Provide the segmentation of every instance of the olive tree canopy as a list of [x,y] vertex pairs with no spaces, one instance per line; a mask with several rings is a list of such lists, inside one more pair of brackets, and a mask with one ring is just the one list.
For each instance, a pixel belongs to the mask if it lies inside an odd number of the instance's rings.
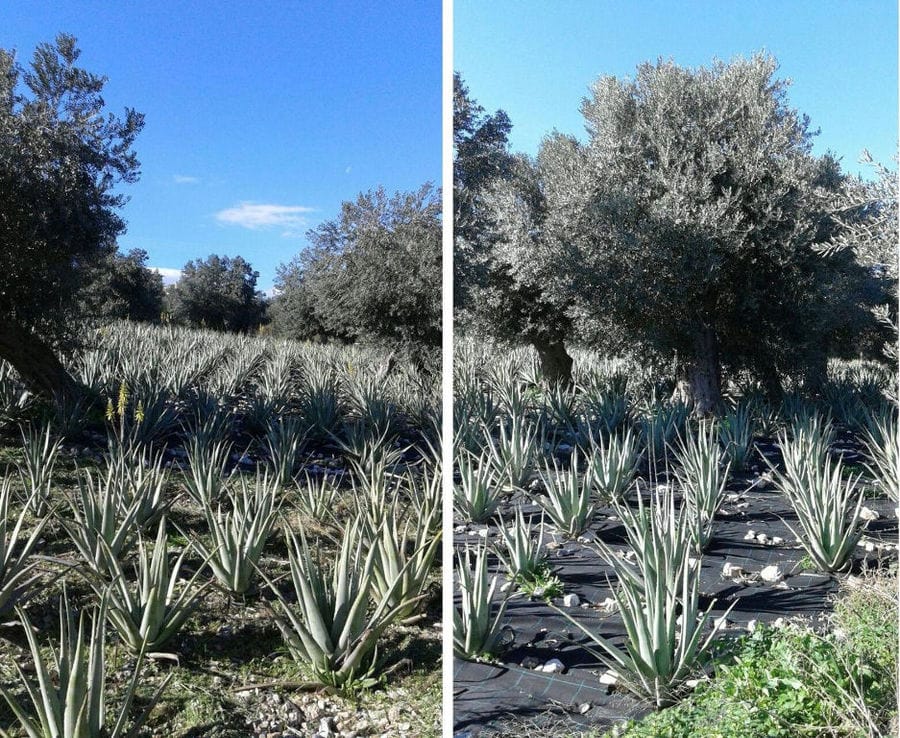
[[71,339],[77,321],[75,296],[89,278],[93,266],[116,251],[116,237],[126,229],[118,211],[126,199],[115,187],[120,183],[134,183],[138,177],[138,162],[131,146],[143,123],[143,116],[128,108],[122,117],[106,114],[102,91],[106,80],[75,65],[80,53],[72,36],[59,35],[54,43],[39,45],[28,68],[22,67],[13,51],[0,50],[0,356],[10,362],[32,389],[48,395],[74,392],[74,384],[55,353]]

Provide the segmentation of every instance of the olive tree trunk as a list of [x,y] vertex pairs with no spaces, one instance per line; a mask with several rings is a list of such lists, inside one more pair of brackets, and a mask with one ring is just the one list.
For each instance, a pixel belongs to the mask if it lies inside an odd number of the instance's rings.
[[536,339],[531,342],[538,354],[543,376],[550,384],[561,384],[568,387],[573,384],[572,372],[573,360],[568,353],[562,340],[554,340]]
[[672,400],[680,400],[692,406],[694,413],[700,416],[712,415],[721,402],[721,369],[719,361],[717,336],[710,326],[703,326],[696,334],[692,353],[683,361]]
[[75,400],[79,395],[78,386],[52,349],[36,334],[7,318],[0,321],[0,358],[4,359],[12,365],[30,390],[51,400]]

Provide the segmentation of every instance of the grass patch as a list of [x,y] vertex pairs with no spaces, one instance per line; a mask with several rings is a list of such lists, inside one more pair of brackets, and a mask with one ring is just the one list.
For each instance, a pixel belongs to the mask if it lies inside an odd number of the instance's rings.
[[800,736],[863,738],[885,735],[896,729],[898,624],[897,595],[897,570],[846,581],[837,600],[829,631],[822,635],[805,626],[793,624],[783,628],[759,627],[755,632],[734,642],[726,655],[718,659],[713,678],[700,684],[692,695],[671,708],[617,727],[605,734],[609,738],[746,738],[753,735],[771,738],[793,738]]

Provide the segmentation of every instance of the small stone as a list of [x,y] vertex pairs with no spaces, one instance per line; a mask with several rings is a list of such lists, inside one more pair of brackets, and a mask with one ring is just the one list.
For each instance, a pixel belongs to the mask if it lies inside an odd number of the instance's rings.
[[787,621],[782,617],[780,617],[771,623],[773,628],[782,628],[787,625]]
[[784,544],[784,539],[776,536],[777,537],[773,537],[770,541],[770,545],[775,546],[780,546]]
[[513,586],[513,582],[511,581],[506,581],[501,585],[500,590],[501,593],[504,593],[510,590]]
[[722,576],[725,578],[733,578],[742,576],[744,572],[743,568],[729,562],[725,562],[722,571]]
[[748,541],[753,540],[756,538],[756,534],[754,530],[749,530],[745,535],[743,539],[743,540]]
[[619,674],[611,669],[606,671],[600,676],[599,680],[601,684],[609,686],[613,686],[617,683]]
[[457,525],[453,530],[453,532],[458,534],[465,533],[467,529],[467,525]]
[[783,579],[783,571],[776,565],[770,565],[761,570],[759,575],[762,581],[772,584],[779,582]]
[[729,622],[725,616],[720,616],[722,617],[713,618],[713,627],[715,631],[724,630],[728,629]]
[[565,670],[565,665],[558,659],[553,658],[543,664],[540,668],[541,671],[547,673],[563,673]]
[[563,597],[563,603],[565,607],[575,607],[579,605],[580,599],[577,594],[573,593],[569,593]]
[[581,703],[578,707],[579,714],[583,715],[587,713],[591,708],[591,704],[587,702]]
[[598,609],[608,613],[614,612],[618,607],[618,605],[615,599],[611,597],[607,597],[598,605]]
[[577,541],[581,543],[588,544],[593,542],[596,540],[596,536],[594,532],[590,531],[587,531],[577,538]]
[[755,632],[758,622],[756,619],[752,619],[748,621],[745,627],[751,633]]
[[871,541],[866,541],[864,545],[864,549],[867,553],[871,553],[874,552],[875,548],[875,544]]
[[768,536],[764,533],[761,533],[756,536],[756,541],[761,544],[766,544],[768,540]]
[[864,506],[860,510],[859,514],[859,518],[864,521],[874,521],[879,519],[880,515],[877,511]]

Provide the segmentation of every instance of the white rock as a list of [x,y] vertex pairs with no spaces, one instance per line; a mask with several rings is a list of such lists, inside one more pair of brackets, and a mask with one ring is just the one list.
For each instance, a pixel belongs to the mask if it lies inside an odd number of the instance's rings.
[[700,567],[701,559],[692,557],[688,557],[688,563],[690,568],[693,569]]
[[729,622],[725,616],[713,618],[713,627],[715,631],[724,630],[728,628]]
[[583,534],[577,538],[577,542],[588,544],[593,542],[597,539],[595,533],[591,531],[588,531]]
[[509,581],[506,581],[501,585],[500,590],[501,593],[504,593],[510,590],[513,586],[513,582]]
[[488,529],[486,528],[477,531],[477,535],[483,538],[487,538],[488,534]]
[[782,617],[780,617],[771,623],[773,628],[782,628],[787,625],[787,621]]
[[541,672],[552,673],[562,673],[566,670],[564,664],[558,659],[553,658],[543,664],[540,668]]
[[591,707],[591,703],[586,702],[579,705],[578,708],[579,714],[583,715],[590,711]]
[[743,540],[748,541],[753,540],[757,537],[755,531],[751,530],[745,534],[745,535]]
[[744,573],[744,568],[726,561],[722,570],[722,576],[725,578],[741,577]]
[[880,515],[877,511],[864,506],[860,509],[859,518],[864,521],[874,521],[879,519]]
[[685,681],[685,686],[690,689],[695,689],[699,684],[701,680],[699,679],[689,679]]
[[613,686],[617,683],[619,675],[614,670],[610,669],[605,672],[600,676],[599,680],[601,684],[609,686]]
[[609,613],[613,612],[617,609],[618,605],[615,599],[611,597],[607,597],[603,602],[599,603],[598,608],[603,611]]
[[580,604],[580,600],[577,594],[572,593],[566,594],[563,598],[563,603],[565,607],[575,607]]
[[746,623],[746,629],[751,633],[755,632],[758,622],[756,619],[752,619]]
[[871,541],[866,541],[864,545],[864,549],[867,553],[871,553],[875,551],[875,544]]
[[756,536],[756,541],[761,544],[765,544],[768,540],[768,536],[764,533],[761,533]]
[[770,540],[770,544],[774,546],[779,546],[784,544],[784,539],[778,536],[774,537]]
[[760,571],[760,578],[765,582],[774,584],[781,581],[784,575],[782,570],[776,565],[770,565]]

